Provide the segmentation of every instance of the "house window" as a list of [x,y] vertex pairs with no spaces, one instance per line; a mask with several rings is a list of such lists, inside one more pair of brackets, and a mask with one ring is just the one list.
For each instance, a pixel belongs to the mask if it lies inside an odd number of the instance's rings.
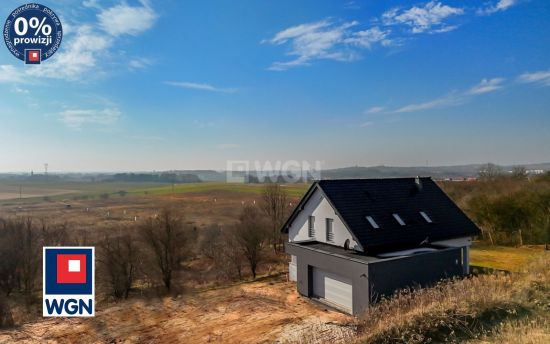
[[315,217],[313,216],[309,216],[308,223],[308,236],[311,238],[315,237],[315,226],[314,228],[315,222]]
[[406,225],[402,218],[396,213],[392,214],[392,215],[397,222],[402,226],[405,226]]
[[378,229],[380,228],[376,221],[370,216],[366,216],[366,218],[370,224],[374,229]]
[[431,218],[428,215],[428,214],[422,211],[421,210],[420,214],[427,223],[431,223],[433,222]]
[[333,242],[334,238],[333,227],[333,219],[327,218],[326,221],[326,241],[329,242]]

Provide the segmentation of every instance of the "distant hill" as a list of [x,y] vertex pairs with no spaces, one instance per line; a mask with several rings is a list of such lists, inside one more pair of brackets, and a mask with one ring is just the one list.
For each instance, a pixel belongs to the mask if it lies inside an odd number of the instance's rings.
[[[120,173],[54,173],[46,175],[21,173],[0,173],[0,181],[6,180],[17,181],[42,181],[46,182],[63,181],[114,181],[147,182],[184,183],[209,182],[224,182],[228,180],[228,176],[241,177],[243,181],[252,182],[264,182],[268,175],[272,181],[284,180],[288,182],[297,181],[316,179],[318,175],[307,175],[305,179],[293,172],[283,172],[284,177],[280,177],[281,171],[250,171],[246,172],[238,171],[192,170],[171,170],[173,171],[155,172]],[[486,164],[470,164],[466,165],[442,166],[417,166],[409,167],[387,166],[377,166],[363,167],[359,166],[322,170],[319,177],[326,179],[414,177],[412,176],[430,176],[436,179],[477,177],[480,168]],[[521,164],[528,171],[550,171],[550,163]],[[504,172],[511,171],[515,165],[500,166]]]
[[[421,176],[430,176],[436,179],[477,177],[479,170],[484,164],[469,164],[465,165],[443,166],[417,166],[409,167],[387,166],[379,166],[363,167],[357,166],[323,170],[320,174],[321,178],[332,179],[363,178],[387,178]],[[184,170],[175,172],[180,173],[193,174],[199,177],[202,181],[209,182],[209,181],[222,182],[226,181],[227,171],[201,170]],[[272,176],[271,181],[277,181],[281,171],[250,171],[247,173],[233,171],[232,176],[241,176],[249,182],[263,182],[266,175]],[[537,170],[550,171],[550,163],[538,163],[523,165],[527,170]],[[512,170],[515,165],[509,165],[507,166],[500,166],[504,172]]]
[[201,180],[205,182],[222,182],[226,181],[226,173],[212,170],[176,170],[178,171],[173,171],[174,173],[183,174],[191,174],[197,176]]
[[[484,164],[471,164],[467,165],[443,166],[407,167],[378,166],[368,167],[350,167],[326,170],[322,171],[321,176],[323,178],[335,179],[339,178],[343,179],[350,178],[381,178],[400,177],[423,176],[430,176],[437,179],[452,178],[461,178],[476,177],[480,169]],[[539,170],[550,171],[550,163],[539,163],[537,164],[522,165],[528,170]],[[504,172],[511,171],[514,166],[501,166]]]

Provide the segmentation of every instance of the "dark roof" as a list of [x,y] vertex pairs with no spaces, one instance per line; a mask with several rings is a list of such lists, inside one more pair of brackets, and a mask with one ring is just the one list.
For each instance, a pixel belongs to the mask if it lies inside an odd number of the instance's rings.
[[[427,238],[429,242],[479,234],[480,230],[437,185],[431,178],[420,178],[420,188],[413,178],[390,178],[388,179],[364,179],[322,180],[314,183],[299,204],[283,228],[285,232],[316,188],[320,188],[348,228],[367,252],[391,250],[406,247],[417,246]],[[375,229],[369,223],[365,216],[371,216],[381,228]],[[392,217],[394,213],[398,214],[406,225],[402,226]],[[425,212],[434,222],[429,223],[420,215],[421,211]]]

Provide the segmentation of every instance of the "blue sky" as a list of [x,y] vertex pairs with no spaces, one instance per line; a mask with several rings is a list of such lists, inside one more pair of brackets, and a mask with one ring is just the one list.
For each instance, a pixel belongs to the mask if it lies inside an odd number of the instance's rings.
[[[228,160],[269,161],[322,161],[323,169],[355,165],[443,165],[486,162],[509,164],[550,161],[550,2],[541,0],[441,1],[241,1],[140,1],[61,0],[41,2],[60,14],[66,32],[62,46],[55,56],[39,66],[25,66],[0,46],[0,171],[40,171],[46,161],[52,171],[93,171],[202,169],[225,169]],[[23,2],[7,0],[0,5],[2,19]]]

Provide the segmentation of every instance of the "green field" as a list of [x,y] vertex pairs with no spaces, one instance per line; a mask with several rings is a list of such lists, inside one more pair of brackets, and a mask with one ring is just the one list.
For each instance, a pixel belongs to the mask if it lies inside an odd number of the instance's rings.
[[500,270],[518,272],[523,271],[529,263],[549,253],[540,248],[521,247],[519,248],[513,247],[495,246],[476,244],[472,246],[470,253],[470,265],[474,267],[479,267]]
[[[153,188],[165,184],[151,183],[136,183],[114,182],[61,182],[53,181],[49,182],[37,181],[24,181],[20,182],[4,181],[0,181],[0,203],[4,204],[9,203],[24,203],[41,201],[46,197],[52,200],[58,200],[71,199],[77,197],[86,197],[93,198],[105,193],[114,194],[122,190],[130,193],[135,190],[146,188]],[[20,190],[22,195],[20,200]]]
[[[32,203],[41,201],[45,198],[58,201],[82,198],[97,198],[104,194],[108,194],[113,197],[117,197],[120,191],[125,191],[127,195],[140,196],[151,196],[173,195],[189,193],[228,192],[262,194],[263,184],[238,184],[213,182],[205,183],[172,184],[160,183],[113,182],[28,182],[2,182],[0,184],[0,204],[12,203]],[[289,196],[298,198],[302,196],[310,185],[304,184],[291,184],[284,187]]]

